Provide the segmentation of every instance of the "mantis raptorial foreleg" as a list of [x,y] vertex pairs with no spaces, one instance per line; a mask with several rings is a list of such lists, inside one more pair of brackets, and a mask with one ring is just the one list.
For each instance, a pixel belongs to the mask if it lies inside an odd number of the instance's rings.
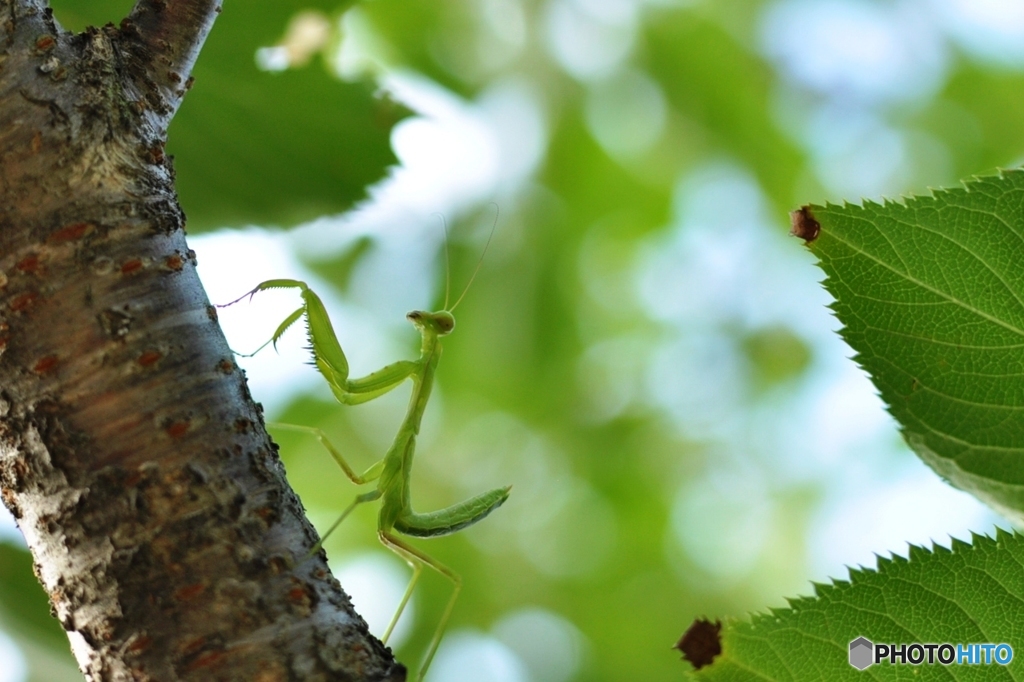
[[413,569],[413,575],[395,614],[384,635],[385,642],[405,609],[425,564],[453,582],[453,591],[426,653],[417,678],[422,680],[436,651],[461,589],[461,577],[441,563],[395,536],[392,531],[415,537],[434,537],[454,533],[483,519],[507,499],[510,487],[498,488],[438,511],[418,514],[412,510],[409,488],[416,439],[433,384],[434,375],[441,353],[440,338],[454,330],[455,320],[448,309],[435,312],[413,311],[406,316],[420,332],[422,344],[417,360],[398,361],[359,379],[349,379],[348,363],[320,298],[303,281],[280,279],[263,282],[238,300],[271,288],[294,288],[300,291],[304,303],[280,324],[272,337],[254,352],[276,342],[296,322],[304,317],[314,363],[326,379],[339,402],[350,405],[363,403],[389,392],[408,379],[412,380],[412,392],[407,412],[391,445],[384,457],[359,475],[318,427],[272,424],[268,426],[302,432],[317,438],[350,479],[358,485],[377,480],[377,489],[358,496],[324,534],[311,553],[318,552],[325,538],[359,505],[380,499],[382,503],[378,518],[378,536],[382,544],[409,563]]

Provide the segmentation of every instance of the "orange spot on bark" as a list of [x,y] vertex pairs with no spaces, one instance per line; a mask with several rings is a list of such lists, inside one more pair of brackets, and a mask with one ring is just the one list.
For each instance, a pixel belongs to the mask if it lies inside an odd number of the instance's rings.
[[222,359],[217,366],[218,370],[225,374],[229,374],[233,372],[234,368],[234,364],[230,361],[226,359]]
[[195,652],[201,650],[206,643],[206,636],[202,636],[197,638],[186,644],[183,650],[183,654],[187,655]]
[[155,350],[150,350],[145,352],[137,359],[137,363],[143,367],[147,367],[152,365],[159,361],[163,356],[163,354]]
[[54,232],[48,237],[47,242],[51,244],[59,244],[80,239],[94,231],[95,227],[93,224],[85,222],[76,222],[68,225]]
[[12,299],[9,304],[10,309],[16,312],[20,312],[29,308],[35,301],[39,295],[33,292],[29,292],[17,296]]
[[126,261],[121,268],[121,273],[126,275],[135,273],[143,268],[143,261],[137,258]]
[[49,372],[57,366],[58,362],[58,357],[54,355],[44,357],[37,362],[33,368],[33,371],[38,374],[44,374]]
[[151,163],[156,164],[161,164],[164,160],[164,147],[162,143],[157,143],[147,148],[147,152]]
[[181,271],[184,265],[184,259],[177,253],[166,258],[164,262],[166,267],[174,271]]
[[35,274],[40,270],[40,261],[38,255],[34,254],[30,254],[16,263],[15,268],[22,273]]
[[184,435],[189,429],[189,421],[176,421],[178,422],[173,422],[164,430],[171,438],[178,438]]
[[56,40],[54,36],[50,35],[42,35],[37,38],[35,45],[36,49],[42,52],[50,51],[56,44]]
[[174,597],[180,601],[189,601],[200,595],[205,589],[204,585],[200,583],[186,586],[176,591]]
[[189,666],[189,670],[195,670],[212,666],[219,662],[226,654],[222,651],[208,651],[198,656]]
[[152,642],[152,638],[144,635],[139,637],[129,645],[128,650],[134,652],[140,652],[146,649]]
[[305,589],[299,585],[289,590],[288,595],[289,600],[294,603],[303,603],[307,601],[308,597]]

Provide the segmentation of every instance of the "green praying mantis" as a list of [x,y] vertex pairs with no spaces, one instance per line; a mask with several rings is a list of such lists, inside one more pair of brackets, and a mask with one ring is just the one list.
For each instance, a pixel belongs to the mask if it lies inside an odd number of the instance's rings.
[[275,279],[264,281],[229,305],[268,289],[298,289],[303,303],[281,323],[269,340],[249,355],[254,355],[271,343],[275,344],[298,319],[305,319],[313,361],[340,403],[351,406],[364,403],[390,392],[408,379],[412,380],[412,392],[406,413],[390,447],[382,458],[359,475],[319,428],[292,424],[268,423],[268,427],[301,432],[317,438],[349,478],[357,485],[378,481],[375,489],[355,497],[310,552],[310,556],[319,551],[324,541],[358,505],[381,500],[377,529],[379,541],[412,567],[413,574],[396,611],[382,637],[385,645],[403,612],[426,564],[453,583],[453,590],[424,657],[417,679],[422,681],[434,656],[461,589],[461,577],[445,565],[398,537],[395,533],[418,538],[438,537],[454,533],[478,522],[504,503],[512,486],[494,489],[438,511],[420,514],[412,509],[410,487],[414,451],[423,415],[429,399],[442,349],[440,339],[453,331],[456,322],[452,312],[466,294],[482,262],[483,254],[464,292],[449,310],[446,291],[445,308],[436,312],[414,311],[406,315],[421,335],[421,347],[418,359],[398,361],[358,379],[349,379],[349,365],[321,299],[305,282],[289,279]]

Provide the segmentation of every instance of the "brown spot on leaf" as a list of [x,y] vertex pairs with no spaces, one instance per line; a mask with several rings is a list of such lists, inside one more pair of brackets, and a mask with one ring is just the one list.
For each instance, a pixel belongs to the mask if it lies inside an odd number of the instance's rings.
[[818,236],[821,228],[820,224],[814,217],[809,206],[804,206],[799,209],[790,213],[791,223],[792,227],[791,234],[803,239],[808,243],[813,242]]
[[127,275],[136,273],[143,268],[143,260],[136,258],[126,261],[121,267],[121,273]]
[[53,370],[58,365],[58,357],[55,355],[50,355],[42,358],[34,365],[32,371],[38,374],[46,374]]
[[50,235],[47,239],[48,244],[59,244],[80,239],[95,231],[95,225],[87,222],[75,222],[59,229]]
[[141,366],[148,367],[156,363],[163,357],[162,353],[156,350],[147,350],[137,359],[137,363]]
[[712,663],[713,659],[722,653],[720,633],[721,629],[721,622],[717,620],[713,622],[706,619],[695,619],[674,647],[681,651],[684,659],[691,663],[697,670]]

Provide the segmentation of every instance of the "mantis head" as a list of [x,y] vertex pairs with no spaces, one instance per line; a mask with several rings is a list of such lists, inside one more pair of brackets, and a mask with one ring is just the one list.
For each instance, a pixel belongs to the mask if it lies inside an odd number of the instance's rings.
[[455,319],[451,312],[444,310],[436,312],[413,311],[407,314],[407,318],[419,329],[431,331],[438,336],[444,336],[452,332],[455,326]]

